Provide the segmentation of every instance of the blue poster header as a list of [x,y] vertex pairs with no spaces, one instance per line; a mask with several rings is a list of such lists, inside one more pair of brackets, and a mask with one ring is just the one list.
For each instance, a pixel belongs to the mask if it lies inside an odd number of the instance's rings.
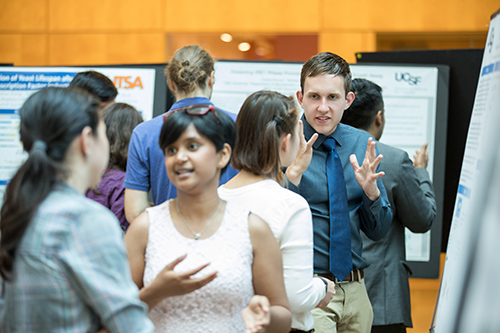
[[72,72],[6,72],[0,71],[0,90],[38,90],[50,86],[63,87],[67,87],[76,74]]
[[495,62],[497,63],[492,63],[483,67],[481,74],[481,76],[482,76],[493,73],[494,72],[500,71],[500,62]]

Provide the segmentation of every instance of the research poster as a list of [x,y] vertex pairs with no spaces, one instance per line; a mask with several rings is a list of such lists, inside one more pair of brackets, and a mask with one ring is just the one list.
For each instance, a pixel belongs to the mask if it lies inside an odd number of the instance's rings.
[[[449,238],[443,275],[437,305],[434,332],[497,332],[500,324],[498,313],[500,302],[500,289],[497,282],[500,269],[498,262],[499,244],[498,240],[499,222],[499,208],[498,201],[500,178],[500,152],[498,143],[500,139],[499,125],[500,118],[500,21],[499,11],[491,19],[467,138]],[[464,303],[464,295],[469,296]]]
[[[374,82],[381,86],[385,105],[385,127],[380,142],[399,148],[406,151],[412,160],[414,154],[424,143],[428,142],[429,163],[427,169],[432,179],[433,174],[436,118],[438,68],[432,67],[374,66],[352,65],[353,78],[364,78]],[[421,234],[414,233],[406,228],[405,232],[406,244],[406,260],[411,261],[429,262],[431,253],[431,231]]]
[[300,87],[300,72],[302,67],[302,63],[278,62],[274,63],[266,62],[253,62],[219,61],[215,63],[215,83],[211,101],[222,109],[237,115],[246,98],[254,92],[260,90],[270,90],[279,92],[287,96],[295,96]]
[[[407,151],[411,159],[416,149],[420,148],[424,142],[428,142],[429,160],[428,170],[432,178],[433,172],[438,72],[438,68],[431,67],[383,66],[351,65],[351,70],[354,78],[363,78],[371,80],[382,87],[385,104],[386,122],[384,133],[380,141]],[[214,89],[212,99],[215,105],[233,113],[237,114],[245,99],[253,92],[264,89],[277,91],[288,96],[296,96],[296,92],[300,89],[300,74],[303,63],[287,63],[219,61],[216,64]],[[406,237],[407,260],[427,262],[430,260],[430,247],[431,241],[430,232],[423,234],[415,234],[407,230]]]
[[145,120],[152,119],[153,112],[155,69],[111,68],[86,68],[64,67],[0,67],[0,194],[0,202],[2,202],[6,186],[9,180],[26,158],[27,154],[23,151],[19,136],[19,109],[28,97],[40,89],[49,86],[66,87],[78,72],[89,70],[95,70],[109,77],[114,83],[118,91],[117,102],[124,102],[132,105],[140,111]]

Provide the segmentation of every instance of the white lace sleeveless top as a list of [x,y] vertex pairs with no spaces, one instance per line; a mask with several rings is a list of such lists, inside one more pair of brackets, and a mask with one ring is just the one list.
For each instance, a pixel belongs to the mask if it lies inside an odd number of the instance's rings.
[[170,200],[160,205],[147,209],[150,223],[148,241],[145,257],[144,285],[150,284],[158,274],[166,265],[182,255],[188,253],[186,259],[175,267],[175,271],[184,271],[197,267],[208,262],[212,263],[194,277],[201,276],[215,270],[219,273],[214,280],[205,286],[189,294],[167,298],[150,311],[149,315],[155,326],[155,332],[245,332],[244,324],[240,313],[254,294],[252,282],[252,264],[253,260],[252,249],[248,228],[248,211],[232,203],[227,203],[225,213],[219,229],[210,238],[197,240],[187,238],[180,234],[173,224],[169,208]]

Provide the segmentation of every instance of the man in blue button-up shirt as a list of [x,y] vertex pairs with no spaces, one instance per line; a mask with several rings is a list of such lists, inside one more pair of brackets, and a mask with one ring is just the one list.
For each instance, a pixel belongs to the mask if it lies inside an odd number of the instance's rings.
[[[355,98],[354,94],[350,91],[351,75],[349,66],[345,60],[334,54],[326,52],[312,57],[303,66],[301,76],[301,90],[297,92],[297,98],[304,111],[303,121],[304,137],[301,153],[293,164],[287,169],[288,187],[304,196],[309,202],[313,217],[314,239],[314,268],[316,274],[336,281],[336,295],[327,308],[313,310],[316,332],[370,332],[373,316],[363,277],[363,269],[369,265],[362,257],[362,245],[360,230],[373,240],[381,239],[389,230],[392,219],[392,214],[385,189],[380,178],[385,174],[377,169],[382,156],[377,154],[375,142],[368,133],[340,123],[344,111],[348,108]],[[329,239],[330,231],[329,198],[327,185],[326,164],[327,151],[321,146],[326,137],[331,137],[336,141],[337,151],[342,163],[346,185],[351,226],[351,249],[353,270],[349,276],[342,281],[337,280],[329,270]],[[358,161],[362,162],[360,167]]]

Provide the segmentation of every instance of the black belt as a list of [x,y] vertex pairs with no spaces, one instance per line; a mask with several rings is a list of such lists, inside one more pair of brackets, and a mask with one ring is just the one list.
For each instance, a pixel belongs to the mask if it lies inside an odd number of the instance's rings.
[[301,333],[311,333],[315,332],[315,329],[314,328],[310,330],[306,331],[298,329],[294,329],[292,328],[290,332]]
[[343,280],[342,281],[338,279],[331,273],[320,273],[316,274],[317,276],[326,278],[334,282],[335,283],[343,283],[355,281],[359,281],[364,278],[364,273],[363,269],[357,269],[359,270],[354,270],[350,272],[348,276]]

